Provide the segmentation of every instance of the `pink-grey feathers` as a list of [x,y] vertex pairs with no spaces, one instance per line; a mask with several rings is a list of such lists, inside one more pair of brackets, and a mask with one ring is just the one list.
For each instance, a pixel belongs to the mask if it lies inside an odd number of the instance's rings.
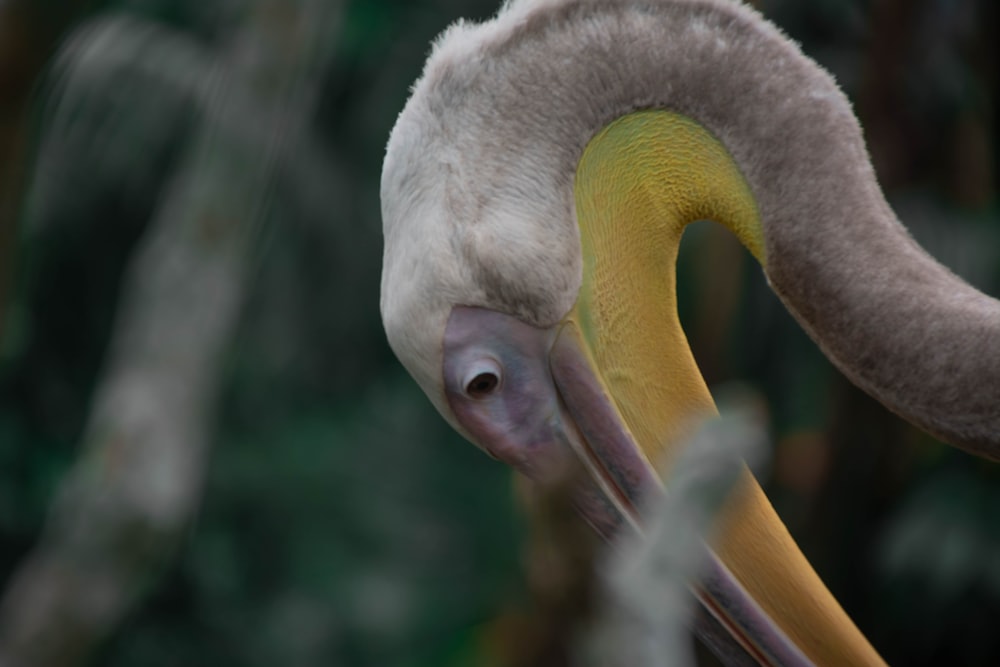
[[919,248],[893,215],[878,187],[854,112],[832,78],[754,10],[727,0],[522,0],[505,5],[496,18],[482,25],[456,24],[441,36],[389,140],[382,183],[385,241],[382,310],[389,341],[399,357],[449,420],[441,391],[441,336],[453,305],[488,307],[541,327],[555,323],[571,308],[581,281],[580,247],[573,202],[575,168],[588,141],[610,121],[639,108],[666,108],[692,117],[720,139],[737,162],[757,201],[765,231],[767,276],[776,293],[845,375],[895,411],[934,434],[974,453],[1000,459],[1000,303],[963,283]]

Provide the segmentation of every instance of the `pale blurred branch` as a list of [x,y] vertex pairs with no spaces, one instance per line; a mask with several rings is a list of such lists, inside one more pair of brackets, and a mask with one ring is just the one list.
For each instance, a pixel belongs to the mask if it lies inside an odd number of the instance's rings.
[[40,8],[39,3],[26,0],[0,0],[0,341],[4,334],[17,234],[17,224],[20,196],[23,187],[26,156],[28,113],[36,81],[49,57],[56,47],[62,32],[86,3],[82,0],[46,6],[47,11]]
[[721,392],[721,418],[707,422],[686,444],[667,478],[665,492],[643,510],[645,532],[642,536],[627,536],[600,569],[602,585],[592,629],[581,637],[579,666],[669,666],[694,665],[691,636],[699,610],[689,590],[704,565],[705,542],[710,540],[714,520],[747,462],[756,468],[766,456],[768,441],[760,399],[746,390]]
[[[641,667],[693,665],[692,632],[704,632],[703,617],[690,591],[704,565],[705,543],[711,536],[713,521],[747,461],[757,469],[769,452],[762,400],[754,393],[742,388],[721,392],[721,418],[707,422],[686,444],[668,476],[665,493],[656,496],[642,509],[643,535],[623,534],[607,549],[575,514],[572,505],[573,479],[532,491],[533,523],[528,578],[533,597],[533,616],[517,629],[519,644],[499,661],[511,666]],[[745,655],[725,654],[726,664],[744,664]],[[729,646],[711,646],[712,651],[727,651]]]
[[[269,187],[315,208],[321,198],[325,207],[333,162],[329,155],[316,148],[307,135],[309,117],[284,120],[283,140],[275,143],[265,129],[274,125],[274,110],[258,102],[259,95],[238,81],[226,91],[226,102],[221,104],[212,92],[218,81],[213,52],[190,36],[130,15],[111,14],[89,21],[71,37],[55,61],[43,89],[42,125],[44,129],[26,202],[27,231],[32,241],[68,233],[73,225],[89,224],[93,217],[80,213],[93,210],[108,192],[140,206],[159,195],[178,145],[185,145],[200,124],[211,126],[217,142],[241,151],[265,153],[277,164]],[[306,98],[293,106],[309,112],[314,105]],[[317,86],[308,86],[303,95],[315,94]]]
[[[163,189],[172,165],[168,155],[177,163],[194,130],[205,121],[204,107],[215,102],[211,87],[215,79],[213,52],[190,36],[155,23],[127,15],[113,14],[91,20],[73,34],[55,60],[42,87],[41,136],[25,204],[26,231],[33,242],[41,235],[67,235],[68,227],[88,224],[96,217],[88,214],[108,191],[125,200],[147,204]],[[217,121],[212,131],[221,134],[230,130]],[[255,141],[267,141],[266,133]]]
[[[111,633],[173,553],[199,502],[211,429],[211,418],[225,349],[246,291],[249,260],[259,227],[268,215],[278,154],[301,132],[331,42],[337,4],[320,0],[261,0],[247,4],[242,21],[212,65],[202,106],[206,111],[164,201],[130,262],[104,376],[97,389],[83,439],[84,453],[60,487],[39,545],[11,579],[0,609],[0,666],[71,665],[86,659],[96,645]],[[225,129],[230,121],[256,123],[258,141],[239,142]]]

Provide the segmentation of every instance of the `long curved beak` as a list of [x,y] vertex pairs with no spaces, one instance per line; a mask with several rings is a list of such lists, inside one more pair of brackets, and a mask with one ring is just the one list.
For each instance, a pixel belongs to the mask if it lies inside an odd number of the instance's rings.
[[[610,393],[604,384],[579,329],[572,320],[562,324],[549,353],[550,370],[564,413],[562,421],[565,439],[588,471],[607,502],[578,502],[581,513],[596,530],[610,539],[609,531],[627,525],[642,532],[642,519],[639,509],[664,491],[659,476],[623,420]],[[807,665],[811,663],[745,590],[708,545],[702,542],[704,564],[699,581],[689,586],[705,613],[699,615],[694,630],[711,649],[737,664],[786,665]]]

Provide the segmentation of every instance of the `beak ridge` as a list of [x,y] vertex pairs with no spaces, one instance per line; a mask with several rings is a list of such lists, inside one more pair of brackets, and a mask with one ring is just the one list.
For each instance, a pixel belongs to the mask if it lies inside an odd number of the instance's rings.
[[[639,509],[656,495],[663,494],[664,487],[656,471],[619,415],[612,398],[602,382],[576,324],[569,319],[562,326],[549,353],[550,371],[565,414],[563,421],[567,441],[605,497],[599,499],[593,485],[577,497],[577,507],[591,524],[606,538],[614,537],[614,529],[609,533],[601,527],[621,525],[623,519],[641,534]],[[700,582],[690,587],[706,613],[700,615],[694,630],[710,647],[754,664],[774,666],[803,667],[812,664],[755,601],[708,545],[703,545],[704,565]]]
[[574,447],[583,450],[575,452],[586,464],[614,504],[634,520],[637,513],[636,503],[647,493],[661,485],[654,470],[619,417],[611,397],[601,383],[587,352],[575,323],[569,321],[563,325],[549,354],[550,367],[555,385],[570,420],[576,426],[580,437],[572,439]]

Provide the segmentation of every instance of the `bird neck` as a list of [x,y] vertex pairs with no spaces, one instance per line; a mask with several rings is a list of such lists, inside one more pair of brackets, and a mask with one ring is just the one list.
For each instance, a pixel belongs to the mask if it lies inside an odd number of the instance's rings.
[[[503,214],[494,217],[498,225],[526,218],[542,221],[538,228],[572,235],[569,187],[583,151],[595,133],[619,117],[644,108],[670,109],[697,121],[727,148],[752,191],[763,230],[765,268],[770,286],[833,363],[852,381],[896,413],[946,441],[977,454],[1000,460],[1000,303],[965,284],[921,250],[895,218],[877,184],[858,121],[836,82],[747,4],[723,0],[683,0],[600,2],[554,0],[511,4],[477,41],[457,27],[440,46],[421,85],[441,91],[425,108],[443,135],[461,142],[462,166],[453,169],[458,184],[449,195],[449,207],[477,218],[485,202],[504,201]],[[544,327],[553,324],[571,304],[575,289],[561,289],[542,304],[525,305],[524,294],[534,294],[536,276],[545,275],[546,284],[571,285],[580,268],[572,244],[536,245],[560,253],[550,259],[563,273],[539,274],[534,256],[504,274],[504,308]],[[444,116],[458,90],[473,103],[454,106],[462,121]],[[479,193],[482,180],[489,183],[485,196],[454,207],[461,192]],[[466,171],[477,179],[462,185],[460,176]],[[477,231],[478,238],[493,239],[491,234]],[[488,254],[495,243],[482,243]]]
[[[656,469],[668,467],[678,445],[698,421],[715,414],[716,409],[680,326],[676,305],[675,262],[684,226],[696,220],[713,219],[730,229],[762,264],[766,263],[761,226],[753,196],[734,161],[716,138],[691,119],[667,111],[646,111],[625,115],[602,130],[587,146],[576,173],[575,200],[583,254],[583,282],[573,314],[623,420]],[[755,600],[796,645],[817,664],[881,665],[882,661],[840,607],[803,556],[751,474],[746,471],[721,514],[715,546],[719,557]]]

